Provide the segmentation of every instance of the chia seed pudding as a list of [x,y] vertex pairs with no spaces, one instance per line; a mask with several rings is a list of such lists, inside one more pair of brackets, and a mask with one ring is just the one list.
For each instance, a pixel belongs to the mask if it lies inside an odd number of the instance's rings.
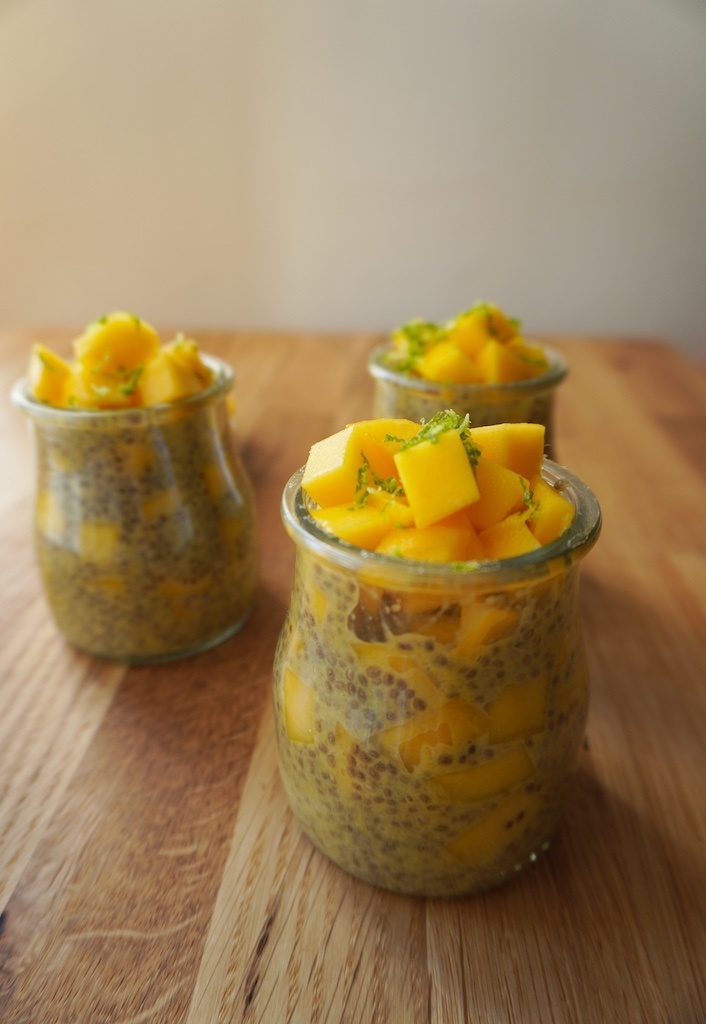
[[23,380],[13,390],[13,401],[34,421],[37,446],[37,493],[35,515],[35,543],[47,598],[60,630],[74,645],[97,656],[135,663],[169,660],[212,647],[240,628],[249,614],[257,582],[258,567],[253,500],[250,484],[235,448],[227,416],[226,397],[233,385],[233,371],[218,359],[204,357],[216,376],[205,390],[173,403],[125,410],[67,410],[48,407],[32,399]]
[[369,358],[368,369],[374,380],[374,396],[373,417],[405,418],[417,422],[423,420],[428,421],[438,412],[450,408],[463,415],[468,414],[473,427],[509,422],[531,422],[545,424],[546,450],[549,457],[555,457],[554,416],[554,397],[556,388],[566,376],[568,369],[567,363],[559,353],[544,346],[550,365],[546,373],[532,379],[496,384],[475,384],[437,383],[390,368],[384,360],[390,346],[386,343],[374,349]]
[[545,461],[544,476],[575,503],[575,521],[561,538],[537,551],[501,562],[467,563],[465,568],[407,561],[360,550],[322,532],[308,515],[300,489],[301,471],[292,478],[283,497],[283,519],[297,549],[293,594],[274,660],[274,702],[281,776],[290,804],[306,835],[345,871],[384,888],[413,895],[441,897],[474,893],[499,884],[536,859],[547,847],[569,798],[588,711],[588,676],[577,611],[579,562],[597,540],[601,515],[592,493],[566,470]]

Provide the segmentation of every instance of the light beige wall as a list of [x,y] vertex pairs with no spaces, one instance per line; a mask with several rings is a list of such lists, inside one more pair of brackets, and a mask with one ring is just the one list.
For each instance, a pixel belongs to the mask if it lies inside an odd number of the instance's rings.
[[21,324],[80,324],[112,308],[126,307],[155,322],[176,325],[386,329],[413,315],[443,318],[481,297],[495,300],[523,319],[528,330],[662,335],[697,355],[706,337],[706,7],[698,0],[297,0],[0,0],[0,327]]

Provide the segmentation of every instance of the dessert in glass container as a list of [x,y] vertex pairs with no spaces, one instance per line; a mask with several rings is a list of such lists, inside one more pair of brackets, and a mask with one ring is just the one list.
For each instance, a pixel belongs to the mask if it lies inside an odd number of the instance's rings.
[[477,426],[507,422],[538,422],[545,426],[546,451],[550,457],[555,454],[554,403],[556,389],[568,372],[567,362],[558,351],[525,339],[518,320],[509,317],[496,305],[482,302],[442,324],[428,321],[412,320],[393,331],[388,341],[374,349],[369,358],[368,369],[374,380],[374,415],[378,417],[401,417],[413,420],[429,419],[438,412],[448,408],[469,414],[472,425]]
[[297,549],[293,593],[274,659],[274,704],[281,778],[295,816],[310,839],[341,868],[375,885],[405,894],[439,897],[473,894],[508,880],[546,850],[569,800],[588,710],[589,682],[577,606],[579,566],[599,535],[600,506],[587,486],[569,471],[543,458],[543,427],[518,423],[469,430],[467,418],[446,412],[422,426],[406,420],[373,420],[353,425],[313,447],[306,465],[291,477],[282,497],[283,522]]
[[234,384],[233,370],[222,360],[201,353],[195,341],[180,336],[164,345],[148,323],[127,313],[114,313],[90,325],[74,343],[75,360],[68,362],[40,344],[33,348],[28,377],[14,385],[13,400],[32,422],[36,441],[37,480],[34,525],[35,544],[46,596],[59,629],[70,642],[96,656],[132,663],[167,661],[211,648],[238,630],[248,617],[254,598],[258,575],[253,493],[232,436],[228,405]]

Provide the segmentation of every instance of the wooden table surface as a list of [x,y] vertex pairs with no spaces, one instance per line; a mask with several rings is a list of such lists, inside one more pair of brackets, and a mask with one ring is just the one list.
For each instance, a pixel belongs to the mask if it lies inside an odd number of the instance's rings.
[[[30,538],[35,451],[27,422],[5,399],[0,404],[0,1015],[3,1024],[298,1022],[540,1024],[704,1024],[706,1014],[706,378],[667,345],[645,341],[550,339],[567,356],[572,369],[558,400],[558,458],[587,481],[601,501],[605,528],[582,570],[582,611],[592,676],[592,704],[575,801],[546,859],[505,887],[472,899],[424,901],[392,895],[346,876],[313,848],[291,818],[277,774],[270,692],[273,650],[290,594],[294,552],[279,520],[279,494],[316,439],[369,414],[372,389],[364,364],[374,336],[195,332],[205,349],[228,359],[238,372],[238,438],[257,494],[262,552],[261,585],[253,616],[240,634],[209,653],[166,666],[130,669],[85,657],[62,642],[43,598]],[[70,332],[0,334],[2,395],[24,370],[30,345],[38,336],[68,355]]]

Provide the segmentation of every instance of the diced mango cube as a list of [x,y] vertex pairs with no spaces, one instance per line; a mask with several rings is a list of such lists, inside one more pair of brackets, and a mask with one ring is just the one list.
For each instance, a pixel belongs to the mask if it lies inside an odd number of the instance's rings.
[[79,529],[78,545],[80,556],[87,561],[100,565],[105,565],[114,561],[117,553],[120,529],[118,524],[108,521],[93,520],[82,522]]
[[454,839],[446,847],[447,852],[456,859],[466,864],[487,868],[500,858],[509,844],[521,837],[544,803],[540,793],[531,793],[512,793],[503,799],[467,831]]
[[473,526],[478,531],[482,531],[499,522],[510,514],[524,508],[525,495],[528,489],[528,482],[517,473],[481,455],[476,465],[475,474],[480,493],[479,499],[468,508],[468,515]]
[[122,376],[82,367],[78,365],[71,370],[66,387],[66,404],[73,407],[97,409],[117,409],[130,407],[135,404],[136,399],[135,390],[127,380]]
[[220,462],[205,463],[201,468],[201,473],[206,491],[213,501],[219,501],[228,491],[230,487],[229,472]]
[[528,480],[541,473],[545,440],[545,428],[543,424],[531,423],[505,423],[472,428],[472,440],[486,458],[513,471]]
[[535,550],[541,546],[539,542],[528,527],[523,513],[516,513],[509,516],[500,522],[479,533],[479,537],[488,558],[493,559],[502,559],[514,557]]
[[57,494],[50,490],[44,490],[38,494],[36,504],[36,523],[39,534],[46,540],[58,543],[63,541],[66,531],[66,520],[61,502]]
[[497,754],[493,757],[463,769],[440,775],[429,782],[430,788],[438,796],[457,802],[471,803],[485,801],[512,788],[516,785],[531,778],[536,772],[535,766],[523,744],[517,744]]
[[519,616],[516,611],[485,604],[466,604],[461,606],[460,622],[456,636],[456,654],[460,657],[471,657],[480,648],[509,635],[516,626]]
[[388,418],[382,417],[369,420],[359,421],[358,425],[363,433],[369,436],[385,447],[386,452],[393,454],[398,450],[402,443],[416,434],[419,430],[419,423],[408,419],[400,418]]
[[193,373],[199,381],[203,388],[212,382],[213,375],[212,370],[204,362],[197,342],[182,335],[178,335],[177,337],[163,346],[163,351],[168,352],[171,358]]
[[489,722],[486,711],[460,698],[450,698],[438,707],[425,710],[402,723],[378,733],[378,739],[383,749],[389,754],[397,753],[408,771],[412,771],[421,764],[434,763],[438,754],[450,752],[476,740],[487,731]]
[[506,383],[530,378],[536,375],[532,366],[516,349],[495,339],[491,339],[479,352],[476,361],[479,373],[483,381],[490,383]]
[[[385,442],[386,435],[406,439],[418,431],[419,425],[407,420],[386,419],[377,421],[373,420],[350,424],[340,431],[316,443],[311,447],[302,479],[302,488],[314,502],[323,507],[333,506],[350,502],[354,499],[359,483],[359,471],[367,459],[372,473],[385,480],[395,475],[394,453],[400,446],[399,442]],[[369,478],[368,483],[372,487],[375,481]]]
[[479,352],[492,336],[489,329],[488,318],[486,311],[483,307],[475,307],[470,310],[457,316],[448,328],[448,338],[454,342],[470,360],[475,360]]
[[469,383],[480,381],[480,376],[475,363],[453,341],[441,341],[426,351],[419,359],[416,365],[416,369],[421,377],[434,382]]
[[64,406],[66,402],[66,392],[71,370],[70,365],[51,350],[40,344],[34,344],[31,354],[28,373],[29,383],[35,398],[40,401],[55,406]]
[[446,430],[432,440],[426,440],[398,452],[394,457],[398,472],[417,527],[428,526],[477,500],[479,496],[478,486],[461,437],[456,430]]
[[201,391],[203,387],[203,381],[191,368],[173,355],[166,345],[152,358],[146,364],[139,379],[139,388],[144,405],[151,405],[175,401]]
[[462,561],[466,559],[469,546],[469,529],[434,523],[425,527],[400,528],[391,530],[384,535],[375,550],[380,553],[398,557],[425,561],[446,562]]
[[529,521],[529,527],[538,541],[543,545],[551,542],[561,535],[572,523],[574,516],[574,508],[570,501],[538,475],[530,480],[530,487],[537,509],[534,518]]
[[314,727],[315,693],[314,688],[304,683],[289,668],[285,668],[283,682],[283,697],[285,726],[288,738],[296,742],[309,744],[314,742]]
[[545,351],[541,346],[529,344],[524,338],[517,336],[510,341],[508,346],[513,352],[518,357],[527,365],[527,373],[529,377],[539,376],[547,371],[549,367],[549,361]]
[[122,373],[131,371],[146,363],[155,356],[159,348],[159,337],[154,328],[143,320],[126,312],[115,312],[92,323],[74,342],[75,357],[84,369],[92,369],[104,373]]
[[541,677],[528,682],[511,684],[505,687],[497,699],[487,709],[490,716],[490,726],[489,741],[494,744],[528,737],[542,730],[545,726],[547,707],[547,681]]
[[160,491],[143,500],[140,507],[141,517],[147,522],[153,522],[161,517],[167,517],[172,515],[177,511],[180,506],[180,499],[178,490],[175,488],[169,488]]
[[341,504],[312,510],[310,514],[322,527],[348,543],[370,550],[375,550],[382,538],[400,522],[408,521],[411,517],[411,512],[406,504],[386,496],[387,500],[368,501],[363,504]]

